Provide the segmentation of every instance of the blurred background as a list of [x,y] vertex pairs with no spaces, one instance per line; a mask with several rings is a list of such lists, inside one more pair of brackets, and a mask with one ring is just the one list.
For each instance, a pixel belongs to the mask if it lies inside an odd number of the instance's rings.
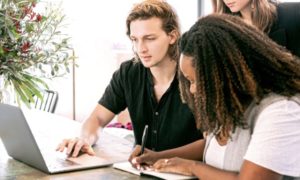
[[[74,49],[74,53],[77,58],[76,60],[78,67],[74,68],[70,74],[62,78],[55,79],[50,84],[50,88],[59,92],[59,101],[56,109],[56,113],[78,121],[84,121],[93,109],[102,95],[111,78],[113,72],[119,67],[120,63],[132,57],[131,43],[126,35],[125,23],[127,15],[133,4],[142,0],[113,0],[107,1],[87,0],[83,1],[65,0],[47,0],[58,4],[60,3],[67,18],[66,19],[68,25],[66,32],[72,37],[71,41]],[[200,16],[206,15],[212,12],[211,0],[190,0],[186,1],[176,0],[167,0],[174,8],[177,11],[181,25],[182,32],[186,31]],[[285,0],[291,2],[299,0],[297,0]]]

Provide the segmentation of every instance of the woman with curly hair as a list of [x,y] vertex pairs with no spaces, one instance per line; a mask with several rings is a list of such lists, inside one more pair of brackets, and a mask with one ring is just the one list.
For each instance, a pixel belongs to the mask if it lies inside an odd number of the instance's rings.
[[149,150],[137,160],[141,163],[154,162],[159,159],[152,167],[158,171],[171,172],[188,175],[196,175],[200,180],[213,179],[253,179],[274,180],[289,177],[300,177],[300,156],[298,152],[300,148],[300,96],[296,93],[300,92],[300,62],[298,58],[274,42],[259,30],[245,23],[238,17],[224,15],[211,15],[197,21],[182,37],[180,43],[181,54],[179,75],[181,95],[183,100],[187,103],[194,113],[198,128],[207,132],[207,138],[179,148],[155,153]]

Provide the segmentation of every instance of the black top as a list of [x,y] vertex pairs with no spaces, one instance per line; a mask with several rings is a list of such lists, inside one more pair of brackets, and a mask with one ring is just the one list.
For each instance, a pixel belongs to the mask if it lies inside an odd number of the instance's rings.
[[147,123],[149,126],[149,132],[146,147],[153,150],[158,151],[164,150],[181,146],[195,141],[202,137],[202,133],[196,129],[195,121],[193,116],[187,105],[182,103],[180,96],[178,82],[177,78],[175,78],[168,89],[163,95],[159,102],[156,101],[153,89],[152,75],[149,69],[144,67],[140,62],[134,63],[132,59],[122,63],[120,68],[115,72],[101,99],[100,98],[99,103],[114,113],[118,114],[127,107],[132,121],[134,131],[136,144],[141,144],[143,129]]
[[287,3],[279,3],[277,7],[277,19],[273,26],[272,26],[271,30],[269,34],[269,37],[279,44],[285,47],[289,50],[295,55],[299,57],[300,57],[300,3],[298,2],[289,2]]

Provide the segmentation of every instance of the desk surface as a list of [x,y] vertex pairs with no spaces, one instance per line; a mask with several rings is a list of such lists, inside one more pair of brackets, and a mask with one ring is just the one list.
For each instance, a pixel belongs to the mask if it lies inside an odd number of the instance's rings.
[[[95,179],[100,180],[98,179],[113,180],[142,179],[154,179],[150,177],[140,176],[135,175],[115,169],[110,166],[106,167],[76,171],[72,172],[55,174],[53,175],[47,174],[39,170],[29,166],[14,159],[7,155],[6,151],[0,138],[0,180],[13,179],[30,180],[34,179],[51,180],[76,180],[87,179],[91,180]],[[57,121],[55,119],[55,123],[50,123],[54,125]]]

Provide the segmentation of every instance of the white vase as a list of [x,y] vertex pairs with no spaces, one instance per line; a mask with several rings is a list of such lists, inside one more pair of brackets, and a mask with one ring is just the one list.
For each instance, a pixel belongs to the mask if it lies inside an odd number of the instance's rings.
[[5,79],[3,75],[0,75],[0,103],[4,103],[9,104],[11,103],[10,94],[10,92],[6,89],[5,84]]

